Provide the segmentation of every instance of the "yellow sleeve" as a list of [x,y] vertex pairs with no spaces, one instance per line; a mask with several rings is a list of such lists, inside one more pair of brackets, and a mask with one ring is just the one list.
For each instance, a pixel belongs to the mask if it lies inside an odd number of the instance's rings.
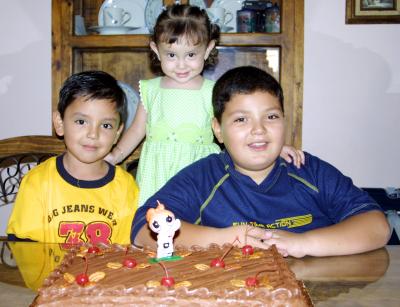
[[44,237],[43,222],[44,224],[45,214],[43,205],[43,201],[41,198],[43,186],[39,177],[30,175],[34,169],[27,174],[23,178],[17,195],[11,215],[8,222],[7,234],[13,234],[20,238],[25,238],[37,241],[43,241]]

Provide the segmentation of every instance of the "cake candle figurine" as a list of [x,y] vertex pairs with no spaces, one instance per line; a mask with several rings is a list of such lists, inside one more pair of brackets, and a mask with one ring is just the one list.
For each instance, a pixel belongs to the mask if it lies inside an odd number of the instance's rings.
[[153,232],[157,233],[157,259],[172,258],[174,249],[173,246],[173,238],[176,231],[180,228],[181,224],[180,220],[175,218],[175,215],[170,211],[165,209],[165,206],[158,201],[157,200],[158,205],[156,209],[152,208],[147,211],[146,218],[150,228]]

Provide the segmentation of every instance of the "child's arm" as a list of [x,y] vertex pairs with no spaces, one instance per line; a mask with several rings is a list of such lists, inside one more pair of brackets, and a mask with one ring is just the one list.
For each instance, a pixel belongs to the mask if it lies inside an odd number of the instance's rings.
[[134,119],[131,125],[123,134],[117,145],[114,148],[104,159],[109,162],[113,164],[117,164],[123,161],[139,144],[145,136],[146,126],[147,114],[142,103],[139,103]]
[[[174,245],[178,245],[191,246],[196,245],[206,247],[213,242],[222,246],[224,243],[233,243],[237,237],[240,242],[236,245],[243,246],[248,243],[254,247],[263,248],[267,247],[261,242],[261,237],[265,235],[265,230],[258,228],[244,225],[240,226],[235,226],[224,228],[217,228],[191,224],[181,220],[181,226],[179,231],[175,234]],[[134,244],[141,246],[145,246],[156,247],[156,242],[155,237],[152,237],[150,228],[145,224],[140,230],[137,235]],[[247,241],[246,238],[246,230],[247,232]]]
[[303,151],[299,150],[292,146],[286,145],[284,145],[281,151],[280,155],[283,159],[289,163],[293,163],[297,168],[300,168],[305,162],[305,156]]
[[290,232],[281,230],[265,230],[264,249],[274,243],[284,256],[302,257],[306,255],[315,256],[330,256],[352,254],[360,253],[379,248],[385,245],[389,239],[390,231],[385,215],[379,211],[375,210],[358,214],[348,218],[340,223],[334,225],[313,230],[300,234]]

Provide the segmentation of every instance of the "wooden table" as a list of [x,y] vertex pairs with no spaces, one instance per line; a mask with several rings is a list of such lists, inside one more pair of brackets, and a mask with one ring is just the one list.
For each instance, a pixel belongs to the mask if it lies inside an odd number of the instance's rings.
[[[400,246],[386,246],[388,247],[364,254],[336,257],[326,257],[322,258],[306,257],[301,259],[287,258],[288,262],[298,279],[303,280],[315,305],[316,306],[400,306]],[[5,263],[0,263],[0,306],[28,306],[35,296],[37,291],[27,287],[25,282],[32,284],[40,284],[42,277],[49,275],[47,271],[52,269],[62,258],[62,254],[58,245],[46,245],[38,243],[15,243],[12,249],[16,251],[15,255],[22,255],[29,259],[24,261],[17,258],[12,260],[9,256],[9,250],[7,246],[2,249]],[[7,242],[0,242],[1,247]],[[25,267],[18,268],[19,263]]]

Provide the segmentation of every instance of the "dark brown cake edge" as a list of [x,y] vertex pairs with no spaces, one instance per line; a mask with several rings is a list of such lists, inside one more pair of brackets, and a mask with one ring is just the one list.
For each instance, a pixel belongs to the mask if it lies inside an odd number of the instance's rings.
[[305,299],[306,302],[308,306],[313,307],[314,307],[314,304],[304,283],[303,281],[299,280],[297,280],[298,284],[299,288],[300,287],[302,294]]

